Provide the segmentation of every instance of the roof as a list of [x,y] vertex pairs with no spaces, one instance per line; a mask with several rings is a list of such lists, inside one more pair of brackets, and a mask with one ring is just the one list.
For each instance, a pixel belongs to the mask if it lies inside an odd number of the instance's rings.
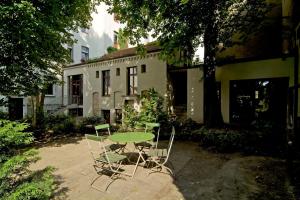
[[[83,65],[91,63],[101,62],[111,60],[133,56],[137,55],[137,47],[132,47],[134,48],[129,48],[123,49],[110,53],[106,54],[99,58],[94,59],[90,61],[76,64],[65,66],[65,68],[77,66]],[[148,53],[161,51],[161,47],[157,45],[153,44],[147,44],[149,45],[145,45],[145,48],[147,52]]]

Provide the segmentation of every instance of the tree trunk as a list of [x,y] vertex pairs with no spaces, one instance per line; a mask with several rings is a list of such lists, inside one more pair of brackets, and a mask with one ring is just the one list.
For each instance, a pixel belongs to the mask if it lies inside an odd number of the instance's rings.
[[32,111],[32,127],[35,128],[37,123],[36,116],[36,100],[35,96],[31,96]]
[[223,125],[223,120],[221,112],[220,100],[218,99],[217,90],[216,80],[215,76],[216,66],[216,55],[217,39],[218,31],[216,27],[215,11],[216,7],[215,6],[215,2],[212,0],[209,7],[208,11],[211,17],[207,21],[207,23],[204,35],[204,48],[205,52],[204,59],[204,122],[207,127],[219,127]]
[[31,97],[32,101],[32,113],[33,111],[32,120],[32,126],[35,128],[37,128],[38,125],[43,125],[41,124],[44,117],[44,104],[45,94],[41,93],[36,96],[33,96]]

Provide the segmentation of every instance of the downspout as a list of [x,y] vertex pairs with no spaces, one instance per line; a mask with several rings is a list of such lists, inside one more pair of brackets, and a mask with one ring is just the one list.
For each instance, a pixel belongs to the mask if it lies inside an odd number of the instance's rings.
[[[299,77],[299,39],[297,35],[298,30],[300,30],[300,23],[299,23],[296,28],[295,31],[295,52],[294,69],[294,101],[293,120],[294,128],[293,126],[294,132],[294,134],[297,134],[297,127],[298,109],[298,89],[299,85],[298,81]],[[295,135],[295,137],[299,139],[298,136]]]
[[64,88],[65,84],[64,79],[64,68],[61,75],[62,79],[62,87],[61,96],[62,94],[61,101],[61,106],[64,106]]

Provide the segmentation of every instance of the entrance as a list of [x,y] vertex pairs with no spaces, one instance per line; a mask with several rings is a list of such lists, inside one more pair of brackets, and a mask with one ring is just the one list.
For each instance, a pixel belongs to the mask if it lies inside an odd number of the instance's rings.
[[23,118],[23,98],[9,98],[8,102],[9,114],[9,119],[12,120],[19,120]]
[[271,79],[265,79],[243,80],[235,80],[230,82],[230,122],[233,123],[245,126],[249,126],[261,122],[264,124],[278,127],[282,128],[286,127],[287,100],[288,92],[288,78],[273,78]]
[[177,71],[171,71],[170,74],[170,79],[173,90],[173,97],[174,95],[173,102],[174,112],[177,117],[177,119],[182,120],[186,120],[187,116],[187,71],[185,70],[181,70]]

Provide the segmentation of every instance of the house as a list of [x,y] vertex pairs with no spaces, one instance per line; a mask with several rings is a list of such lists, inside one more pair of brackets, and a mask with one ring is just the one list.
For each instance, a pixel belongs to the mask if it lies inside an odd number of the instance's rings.
[[[117,37],[115,31],[118,31],[122,26],[116,18],[112,15],[107,12],[107,6],[103,3],[97,7],[97,12],[94,12],[92,15],[93,20],[89,29],[80,28],[77,32],[73,33],[76,40],[76,43],[72,46],[66,46],[69,50],[72,60],[72,64],[77,64],[85,61],[91,59],[102,56],[106,53],[106,49],[110,46],[117,46],[118,42]],[[9,113],[11,119],[20,119],[28,115],[32,114],[32,105],[30,97],[22,96],[13,96],[7,97],[3,96],[4,99],[8,100],[8,105],[0,107],[0,110],[4,112]],[[50,85],[45,95],[44,110],[47,112],[54,112],[63,109],[63,87],[60,85]],[[57,77],[60,79],[62,77]]]
[[[228,49],[218,55],[219,62],[216,77],[220,87],[221,107],[223,118],[226,123],[241,124],[249,125],[262,120],[266,124],[268,121],[285,127],[289,113],[286,107],[292,107],[299,104],[299,100],[295,99],[291,101],[293,94],[293,86],[299,84],[299,62],[295,53],[292,40],[294,36],[293,28],[295,24],[292,19],[293,16],[299,15],[296,10],[297,6],[291,1],[273,1],[276,3],[268,17],[271,22],[262,27],[261,31],[251,38],[246,44]],[[297,116],[300,117],[300,109],[297,107]]]
[[[181,119],[191,118],[196,121],[202,123],[204,119],[203,104],[203,72],[201,67],[171,67],[164,61],[159,60],[159,49],[149,46],[148,53],[144,58],[135,54],[134,49],[128,49],[107,55],[94,62],[69,66],[64,69],[64,79],[66,83],[65,87],[64,104],[67,105],[70,113],[83,116],[102,115],[110,122],[114,122],[120,115],[122,106],[128,103],[137,103],[139,95],[145,90],[153,87],[161,93],[165,98],[166,107]],[[275,1],[275,5],[267,18],[273,22],[267,24],[245,44],[229,48],[217,56],[218,62],[216,77],[222,114],[225,123],[241,125],[252,125],[256,123],[268,124],[270,122],[285,127],[288,116],[287,108],[290,104],[291,89],[295,83],[295,64],[299,68],[298,62],[295,58],[291,41],[292,35],[289,27],[293,27],[289,19],[293,14],[291,1]],[[297,115],[300,115],[299,105]]]

